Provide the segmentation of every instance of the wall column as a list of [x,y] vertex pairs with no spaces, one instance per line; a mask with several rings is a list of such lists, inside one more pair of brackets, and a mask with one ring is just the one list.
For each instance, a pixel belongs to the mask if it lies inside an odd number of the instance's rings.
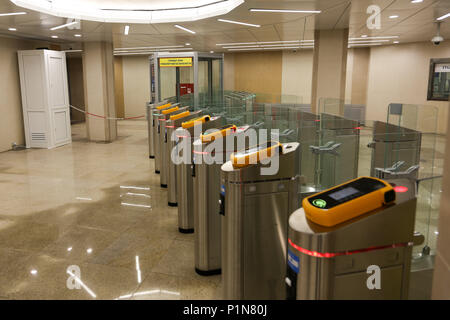
[[338,29],[336,30],[315,30],[315,37],[313,67],[312,92],[311,96],[312,110],[314,112],[318,111],[319,101],[320,98],[335,98],[345,100],[346,71],[347,63],[348,29]]
[[[108,117],[116,117],[115,103],[114,82],[113,48],[111,43],[103,42],[84,42],[83,60],[84,90],[86,111],[93,114]],[[117,137],[117,121],[104,119],[93,116],[87,116],[86,122],[87,126],[87,136],[90,141],[96,141],[109,142],[114,141]]]

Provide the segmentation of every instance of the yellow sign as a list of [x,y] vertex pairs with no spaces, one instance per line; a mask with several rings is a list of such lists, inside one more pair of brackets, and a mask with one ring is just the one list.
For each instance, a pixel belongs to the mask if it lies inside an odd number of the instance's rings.
[[160,67],[191,67],[192,65],[192,57],[177,57],[173,58],[161,58],[159,59],[159,63]]

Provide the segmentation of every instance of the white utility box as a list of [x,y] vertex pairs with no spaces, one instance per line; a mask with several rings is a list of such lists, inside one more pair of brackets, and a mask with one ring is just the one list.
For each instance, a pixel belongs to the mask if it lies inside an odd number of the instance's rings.
[[71,128],[69,104],[69,100],[68,83],[65,52],[46,50],[27,50],[18,52],[23,113],[26,143],[26,148],[52,148],[71,143]]

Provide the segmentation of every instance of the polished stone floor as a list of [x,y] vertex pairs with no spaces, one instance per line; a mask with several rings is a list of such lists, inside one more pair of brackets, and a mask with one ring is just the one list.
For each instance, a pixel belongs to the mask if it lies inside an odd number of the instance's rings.
[[[194,272],[194,235],[179,234],[177,226],[177,209],[167,207],[166,190],[160,189],[159,176],[154,173],[153,160],[148,159],[146,121],[120,121],[119,126],[119,139],[111,144],[91,143],[84,138],[85,127],[81,124],[73,126],[73,143],[53,150],[28,150],[0,153],[0,298],[17,299],[201,299],[220,298],[220,276],[202,277]],[[79,267],[79,277],[75,273]]]
[[[109,144],[87,142],[84,124],[73,125],[73,143],[53,150],[36,149],[0,153],[0,299],[217,299],[221,299],[220,276],[202,277],[194,272],[194,235],[179,234],[177,226],[177,208],[168,208],[166,190],[160,188],[159,176],[154,173],[153,160],[148,160],[147,129],[145,121],[119,121],[119,140]],[[415,226],[426,234],[433,251],[437,234],[437,218],[439,206],[440,183],[439,178],[434,184],[426,183],[419,191],[419,207]],[[441,174],[445,139],[434,135],[423,140],[422,149],[429,153],[422,161],[422,173],[434,169],[433,175]],[[361,136],[359,159],[359,175],[367,175],[370,167],[370,150],[364,147],[371,139],[369,133]]]

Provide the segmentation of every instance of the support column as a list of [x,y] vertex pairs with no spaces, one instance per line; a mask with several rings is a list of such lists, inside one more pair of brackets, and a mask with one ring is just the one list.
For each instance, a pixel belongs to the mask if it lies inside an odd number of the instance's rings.
[[[92,114],[108,117],[116,117],[115,103],[114,82],[113,48],[111,43],[101,42],[84,42],[83,61],[84,89],[86,111]],[[117,137],[117,120],[108,120],[93,116],[86,116],[87,134],[89,141],[113,142]]]
[[345,98],[346,71],[347,63],[348,29],[339,29],[335,30],[316,30],[315,35],[312,88],[311,100],[313,112],[318,112],[319,98],[332,98],[344,100]]

